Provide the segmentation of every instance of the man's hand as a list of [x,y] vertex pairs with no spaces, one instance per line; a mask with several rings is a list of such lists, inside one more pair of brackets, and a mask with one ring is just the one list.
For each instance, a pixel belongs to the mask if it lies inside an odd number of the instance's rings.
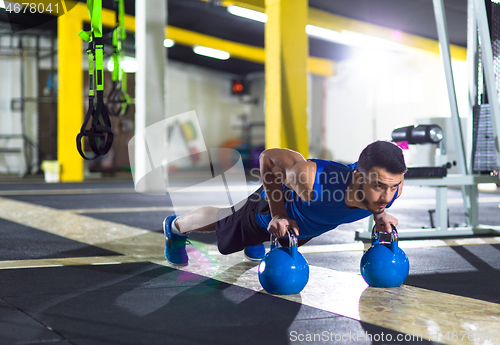
[[380,232],[386,232],[391,233],[392,229],[391,224],[392,224],[397,227],[398,223],[398,219],[384,212],[380,214],[374,214],[374,218],[376,230]]
[[287,228],[290,227],[298,237],[299,233],[299,230],[295,220],[288,218],[287,215],[275,215],[270,222],[267,231],[276,237],[281,238],[287,236]]

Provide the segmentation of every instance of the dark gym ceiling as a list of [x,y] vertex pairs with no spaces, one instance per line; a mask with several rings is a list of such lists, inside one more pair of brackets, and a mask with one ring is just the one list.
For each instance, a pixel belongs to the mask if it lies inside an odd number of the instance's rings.
[[[437,39],[437,35],[432,0],[309,0],[309,6],[346,17],[432,39]],[[168,0],[168,25],[231,41],[264,47],[264,24],[235,16],[227,12],[226,8],[218,5],[219,1],[183,0]],[[262,71],[264,67],[260,64],[234,58],[223,61],[197,55],[188,47],[177,44],[167,50],[169,59],[175,60],[233,73],[244,74],[254,71]],[[467,0],[444,0],[450,43],[466,47]],[[42,30],[55,32],[57,21],[51,20],[41,26],[35,26],[54,18],[43,14],[36,17],[19,14],[7,16],[4,10],[0,10],[0,28],[4,27],[4,33],[9,27],[21,32],[36,32]],[[357,48],[350,47],[313,38],[309,38],[309,55],[338,61],[349,57]],[[125,0],[126,14],[135,15],[135,0]],[[113,0],[103,0],[103,7],[113,9]],[[133,46],[133,36],[129,34],[130,38],[128,45],[130,50]],[[31,29],[20,31],[25,28]]]

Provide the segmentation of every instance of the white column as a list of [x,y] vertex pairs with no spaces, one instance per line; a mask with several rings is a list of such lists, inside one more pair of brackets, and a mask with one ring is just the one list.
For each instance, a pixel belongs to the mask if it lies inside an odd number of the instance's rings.
[[167,24],[167,0],[137,0],[135,20],[136,25],[135,40],[137,67],[135,82],[135,163],[135,176],[144,176],[145,181],[141,185],[141,192],[158,189],[158,177],[157,171],[151,172],[153,165],[151,159],[151,155],[145,143],[145,128],[166,119],[166,112],[165,101],[166,97],[165,88],[165,74],[166,56],[163,44],[165,37],[165,28]]
[[448,230],[448,216],[447,197],[447,193],[448,187],[436,187],[436,200],[435,225],[435,230],[446,231]]

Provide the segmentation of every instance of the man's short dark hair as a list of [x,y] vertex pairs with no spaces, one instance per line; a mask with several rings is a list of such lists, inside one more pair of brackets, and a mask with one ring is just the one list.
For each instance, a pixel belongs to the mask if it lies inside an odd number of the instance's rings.
[[359,172],[368,173],[374,166],[385,168],[389,173],[396,174],[404,174],[407,170],[402,150],[396,145],[387,141],[376,141],[367,146],[361,153],[357,165],[357,169]]

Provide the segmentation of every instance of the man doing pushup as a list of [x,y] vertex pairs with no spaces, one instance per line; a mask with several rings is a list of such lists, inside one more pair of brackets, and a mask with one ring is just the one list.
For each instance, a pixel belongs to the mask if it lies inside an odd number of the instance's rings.
[[333,229],[341,224],[354,222],[373,214],[376,228],[380,231],[391,232],[391,224],[397,226],[398,220],[384,211],[401,195],[406,167],[402,151],[399,147],[392,143],[384,141],[377,141],[365,147],[356,163],[346,165],[332,161],[317,159],[306,159],[297,152],[286,149],[266,149],[260,156],[260,171],[262,186],[255,192],[233,208],[221,208],[205,206],[184,215],[167,217],[163,223],[166,243],[165,248],[165,258],[174,265],[188,265],[186,242],[189,232],[194,231],[204,232],[216,231],[218,250],[223,254],[228,254],[243,250],[249,260],[260,260],[265,254],[264,242],[270,240],[270,234],[280,238],[286,236],[287,228],[293,229],[301,245],[313,238]]

